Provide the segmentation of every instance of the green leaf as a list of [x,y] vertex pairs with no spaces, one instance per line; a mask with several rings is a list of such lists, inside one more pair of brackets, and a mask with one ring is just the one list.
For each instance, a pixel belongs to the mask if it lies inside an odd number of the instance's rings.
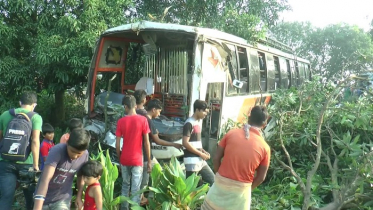
[[186,187],[186,183],[183,181],[185,180],[180,177],[176,177],[175,180],[174,186],[175,186],[177,194],[183,195],[184,191],[185,193]]
[[162,210],[171,210],[172,202],[171,201],[165,202],[167,201],[163,202],[161,208],[162,206]]
[[119,196],[115,198],[111,203],[112,206],[115,206],[124,202],[127,202],[132,205],[138,205],[137,203],[133,201],[129,198],[124,196]]
[[152,169],[151,173],[151,177],[153,181],[153,185],[154,187],[158,187],[159,184],[161,180],[160,179],[160,178],[162,174],[162,166],[161,168],[160,164],[155,164]]
[[163,193],[158,189],[153,187],[149,187],[149,188],[152,192],[159,193]]
[[131,210],[146,210],[146,209],[140,206],[131,206]]

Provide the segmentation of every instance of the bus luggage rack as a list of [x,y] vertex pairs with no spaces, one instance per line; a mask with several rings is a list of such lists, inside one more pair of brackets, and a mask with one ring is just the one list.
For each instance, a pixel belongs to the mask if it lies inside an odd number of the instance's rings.
[[178,94],[171,94],[165,93],[167,94],[159,93],[154,93],[153,98],[159,99],[163,104],[163,107],[162,114],[168,117],[174,117],[184,119],[186,118],[186,115],[187,109],[184,107],[186,103],[186,98],[184,95]]

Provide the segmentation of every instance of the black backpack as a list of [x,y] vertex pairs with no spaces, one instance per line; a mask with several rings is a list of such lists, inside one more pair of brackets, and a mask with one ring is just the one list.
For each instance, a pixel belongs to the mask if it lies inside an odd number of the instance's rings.
[[0,151],[2,159],[13,161],[25,161],[28,157],[31,151],[31,142],[30,142],[32,134],[32,124],[31,120],[35,113],[36,112],[21,113],[15,114],[15,109],[10,109],[9,112],[14,117],[8,124],[7,129],[3,136],[2,143]]

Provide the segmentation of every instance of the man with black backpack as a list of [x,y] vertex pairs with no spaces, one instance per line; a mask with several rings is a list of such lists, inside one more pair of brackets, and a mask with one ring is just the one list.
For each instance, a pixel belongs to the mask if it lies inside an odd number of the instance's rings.
[[[39,171],[40,134],[42,125],[42,120],[41,116],[34,112],[34,109],[37,104],[37,95],[32,92],[26,92],[22,94],[20,102],[20,108],[12,109],[4,112],[0,117],[0,208],[8,210],[12,209],[12,205],[15,193],[17,183],[17,179],[20,175],[20,171],[30,170],[30,172]],[[23,190],[26,202],[26,209],[33,209],[33,194],[35,189],[28,188]]]

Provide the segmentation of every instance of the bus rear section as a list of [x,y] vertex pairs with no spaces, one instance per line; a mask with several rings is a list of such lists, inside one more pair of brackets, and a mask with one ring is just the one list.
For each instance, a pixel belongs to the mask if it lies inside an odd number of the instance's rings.
[[[87,109],[88,115],[85,121],[86,129],[90,130],[95,134],[97,140],[103,139],[103,143],[111,149],[115,148],[115,133],[117,120],[124,115],[124,109],[121,102],[124,95],[131,94],[138,89],[144,89],[147,93],[147,100],[156,98],[162,102],[163,106],[161,116],[153,121],[159,133],[159,138],[169,141],[181,143],[183,127],[183,123],[188,116],[190,105],[190,91],[192,83],[193,52],[196,39],[195,33],[188,33],[182,31],[159,30],[150,28],[134,30],[129,24],[105,32],[98,41],[89,73],[87,93],[88,97]],[[176,148],[157,145],[153,143],[152,148],[153,155],[158,159],[168,159],[173,156],[181,157],[184,153]],[[107,97],[109,83],[112,78],[110,92]],[[107,105],[106,111],[107,117],[105,126],[105,105]]]

